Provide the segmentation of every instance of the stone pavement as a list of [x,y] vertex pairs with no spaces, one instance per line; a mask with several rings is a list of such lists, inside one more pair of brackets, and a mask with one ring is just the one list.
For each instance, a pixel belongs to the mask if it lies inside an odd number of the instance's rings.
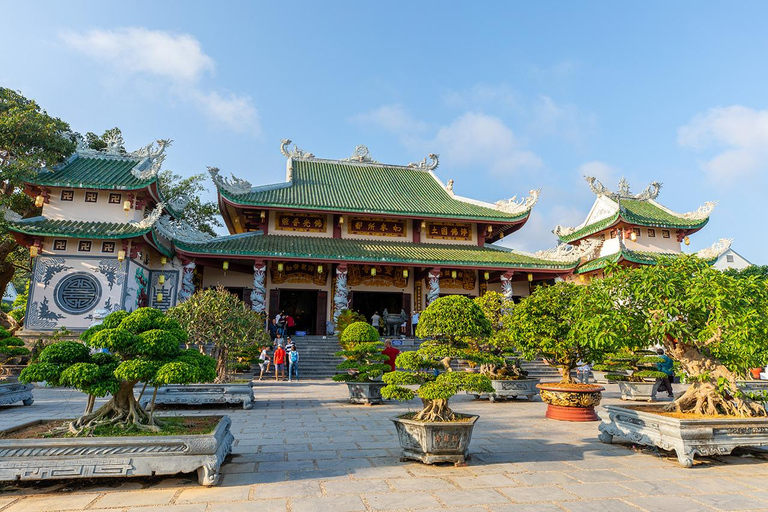
[[[373,407],[346,404],[346,386],[326,381],[290,383],[259,382],[255,388],[256,400],[253,410],[225,409],[233,421],[233,432],[237,440],[232,458],[222,468],[224,474],[218,488],[199,487],[193,474],[179,477],[15,485],[0,491],[0,512],[98,511],[105,512],[200,512],[421,511],[547,512],[552,511],[653,511],[768,510],[768,457],[712,457],[688,470],[678,467],[676,458],[636,452],[626,445],[604,445],[597,440],[597,422],[576,424],[545,420],[545,403],[475,401],[463,394],[452,401],[455,411],[480,414],[470,448],[473,457],[468,467],[428,466],[413,462],[400,463],[396,436],[389,418],[419,405],[391,403]],[[0,429],[39,418],[66,418],[80,413],[86,404],[84,394],[62,389],[36,389],[34,406],[0,407]],[[610,384],[605,403],[619,402],[615,386]],[[207,409],[195,414],[211,414],[221,409]],[[173,409],[163,413],[179,414],[184,411]]]

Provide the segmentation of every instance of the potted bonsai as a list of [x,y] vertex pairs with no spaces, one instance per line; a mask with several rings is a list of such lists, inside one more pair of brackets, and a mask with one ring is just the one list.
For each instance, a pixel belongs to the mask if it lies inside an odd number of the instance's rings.
[[516,305],[505,324],[511,339],[526,359],[542,358],[561,373],[561,381],[537,384],[542,400],[548,404],[546,418],[568,421],[592,421],[599,420],[593,408],[600,403],[602,386],[576,383],[571,374],[580,362],[589,362],[603,359],[606,352],[620,348],[626,339],[616,335],[589,336],[582,328],[582,324],[590,317],[589,297],[592,287],[561,282],[551,286],[540,286],[529,296]]
[[[195,350],[181,350],[180,345],[186,341],[187,334],[176,321],[165,316],[159,309],[141,308],[131,313],[116,311],[107,316],[102,324],[90,328],[81,335],[82,342],[60,341],[45,347],[37,360],[22,371],[19,379],[24,382],[46,381],[55,386],[71,387],[95,396],[112,395],[104,405],[73,420],[39,420],[0,433],[0,450],[7,454],[3,459],[17,469],[0,471],[0,479],[38,480],[56,478],[91,478],[95,476],[137,476],[197,471],[200,483],[207,486],[217,484],[219,467],[231,450],[233,439],[230,429],[231,422],[227,416],[158,418],[141,406],[134,393],[134,387],[140,380],[155,387],[166,384],[208,381],[215,379],[215,361]],[[90,348],[101,351],[91,355]]]
[[644,351],[640,351],[633,354],[625,354],[608,358],[607,362],[615,362],[619,365],[627,366],[627,373],[610,373],[605,376],[610,382],[617,382],[622,400],[635,400],[652,402],[656,400],[656,394],[661,383],[661,379],[665,378],[667,374],[656,369],[658,364],[665,360],[661,357]]
[[[10,374],[5,372],[4,365],[18,358],[29,355],[30,351],[24,346],[24,342],[19,338],[12,335],[7,329],[0,327],[0,368],[3,372],[3,378],[6,378]],[[32,392],[34,385],[15,382],[16,383],[4,383],[0,384],[0,405],[8,405],[20,402],[25,406],[30,405],[34,402]]]
[[755,278],[739,279],[723,274],[694,255],[662,260],[656,265],[632,269],[607,266],[608,275],[603,284],[609,292],[595,306],[590,324],[609,329],[619,326],[654,343],[663,345],[668,355],[677,361],[691,386],[668,406],[647,406],[631,408],[609,405],[601,412],[600,439],[610,443],[614,437],[628,438],[637,443],[675,450],[681,465],[691,467],[695,455],[728,454],[737,446],[765,446],[768,442],[768,412],[761,402],[750,399],[736,384],[749,369],[760,365],[768,347],[768,288]]
[[355,322],[346,327],[341,335],[341,343],[344,350],[337,352],[335,356],[345,358],[345,361],[336,366],[338,370],[345,370],[345,373],[334,375],[333,380],[337,382],[346,382],[349,390],[349,399],[351,403],[370,405],[382,403],[381,389],[385,386],[380,377],[391,368],[383,362],[389,358],[382,353],[383,344],[378,341],[379,337],[377,330],[366,322]]
[[[467,340],[488,337],[491,333],[491,326],[480,308],[468,298],[461,296],[447,296],[436,299],[421,314],[416,333],[419,338],[426,339],[417,351],[403,352],[396,358],[397,371],[384,374],[383,379],[387,385],[381,390],[383,398],[406,401],[418,396],[422,401],[423,407],[419,412],[410,412],[393,418],[402,450],[402,459],[413,459],[429,464],[440,462],[452,462],[457,465],[465,464],[473,427],[479,416],[454,413],[448,406],[449,399],[461,390],[479,394],[493,392],[489,377],[478,373],[452,371],[451,362],[457,358],[471,359],[475,356],[468,348]],[[417,385],[419,389],[413,390],[407,385]]]
[[536,386],[540,379],[529,379],[527,371],[522,368],[520,359],[510,338],[508,331],[504,329],[505,318],[509,316],[515,304],[498,292],[487,292],[483,296],[473,299],[481,309],[491,325],[492,332],[489,337],[469,341],[470,347],[475,351],[475,361],[479,362],[479,372],[490,378],[494,391],[488,396],[492,403],[498,398],[507,399],[522,396],[531,401],[538,392]]

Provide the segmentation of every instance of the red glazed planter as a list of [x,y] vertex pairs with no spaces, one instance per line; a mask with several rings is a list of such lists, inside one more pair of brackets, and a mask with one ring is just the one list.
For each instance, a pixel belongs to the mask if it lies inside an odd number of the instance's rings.
[[599,421],[593,406],[599,405],[601,398],[601,392],[605,389],[600,386],[589,384],[573,384],[565,385],[558,383],[543,383],[536,386],[540,391],[541,398],[548,406],[546,417],[553,420],[578,422]]

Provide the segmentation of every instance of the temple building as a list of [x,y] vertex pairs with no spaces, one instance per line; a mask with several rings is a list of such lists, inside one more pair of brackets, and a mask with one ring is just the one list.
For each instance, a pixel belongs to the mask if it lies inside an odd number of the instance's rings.
[[286,160],[285,180],[256,188],[244,179],[223,177],[217,168],[209,168],[228,235],[212,237],[179,220],[187,197],[164,198],[157,179],[170,141],[163,140],[127,154],[118,138],[101,151],[89,149],[81,142],[73,155],[54,169],[42,169],[26,183],[25,191],[42,209],[42,216],[23,219],[6,211],[7,225],[19,243],[29,247],[34,263],[24,330],[48,331],[62,327],[80,331],[111,311],[149,306],[166,309],[188,298],[196,290],[222,285],[257,311],[273,317],[282,310],[295,318],[297,331],[325,335],[343,309],[357,310],[370,319],[374,312],[389,313],[388,325],[410,324],[412,310],[421,310],[441,295],[458,294],[475,297],[493,289],[514,300],[526,296],[539,284],[600,274],[605,261],[621,261],[630,264],[652,263],[659,254],[680,254],[680,243],[706,224],[712,203],[691,214],[676,214],[655,202],[660,184],[654,184],[641,194],[632,195],[624,183],[616,194],[589,178],[597,199],[585,223],[575,228],[556,228],[561,245],[532,255],[492,244],[524,227],[539,196],[538,189],[519,201],[516,197],[488,203],[455,195],[452,180],[444,183],[436,176],[437,154],[407,165],[384,164],[373,160],[365,146],[358,146],[350,157],[338,160],[318,158],[283,140],[280,149]]
[[[578,247],[586,243],[593,244],[594,250],[586,253],[568,280],[585,282],[592,278],[603,278],[603,269],[608,262],[634,267],[656,263],[660,257],[673,257],[682,254],[681,244],[690,245],[689,236],[702,229],[708,222],[716,202],[707,202],[695,211],[684,213],[677,213],[655,201],[663,184],[654,181],[641,193],[633,194],[627,181],[622,177],[617,192],[608,189],[594,177],[584,177],[596,198],[584,222],[575,227],[557,226],[553,231],[561,243]],[[730,247],[731,239],[721,239],[710,247],[697,253],[701,258],[714,261]]]

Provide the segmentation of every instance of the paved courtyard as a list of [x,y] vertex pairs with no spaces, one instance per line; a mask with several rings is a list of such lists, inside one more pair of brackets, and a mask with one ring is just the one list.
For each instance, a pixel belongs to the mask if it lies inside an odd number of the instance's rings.
[[[290,383],[258,382],[255,390],[257,400],[253,410],[228,409],[236,439],[233,455],[223,467],[222,483],[216,488],[198,487],[195,476],[92,482],[69,481],[55,484],[10,486],[0,492],[0,512],[92,511],[109,512],[298,512],[321,511],[344,512],[388,510],[517,512],[524,511],[649,511],[768,510],[768,457],[734,457],[710,458],[688,470],[678,467],[676,459],[638,452],[625,445],[604,445],[597,440],[597,423],[575,424],[545,420],[543,402],[490,403],[459,395],[454,401],[454,410],[482,415],[474,430],[471,447],[472,459],[468,467],[432,466],[400,461],[396,435],[388,418],[417,406],[417,402],[366,407],[346,404],[346,386],[324,381]],[[82,393],[59,389],[36,389],[34,406],[0,408],[0,429],[39,418],[63,418],[78,415],[86,404]],[[605,403],[619,402],[617,393],[608,390]],[[197,414],[210,414],[217,409],[207,409]],[[176,409],[163,413],[176,414],[184,412]]]

